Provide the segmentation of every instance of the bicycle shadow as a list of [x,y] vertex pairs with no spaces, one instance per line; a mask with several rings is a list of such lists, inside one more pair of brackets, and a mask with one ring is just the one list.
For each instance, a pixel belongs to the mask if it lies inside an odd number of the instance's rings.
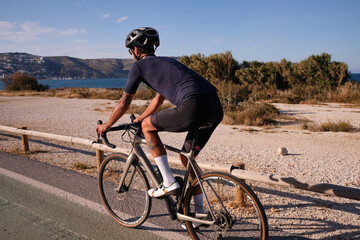
[[[293,193],[280,191],[278,190],[261,187],[252,186],[253,190],[260,193],[264,193],[281,197],[287,198],[309,202],[309,205],[320,207],[331,208],[335,210],[346,212],[358,215],[360,216],[360,202],[358,203],[339,203],[334,201],[328,200],[322,200],[322,199],[306,195],[306,196],[301,195]],[[264,206],[265,210],[267,208],[272,208],[268,206],[269,207]],[[305,190],[298,190],[301,191],[307,191]],[[285,205],[283,206],[287,206],[289,205]]]
[[[278,198],[290,199],[284,204],[264,204],[265,211],[267,212],[269,223],[269,233],[271,237],[268,239],[312,239],[305,236],[324,235],[321,239],[360,239],[360,225],[358,220],[360,215],[360,203],[356,202],[351,202],[354,200],[348,200],[344,203],[340,203],[332,200],[326,200],[307,194],[300,195],[295,193],[284,192],[279,190],[252,186],[258,195],[266,194]],[[335,211],[350,213],[354,215],[354,221],[349,224],[342,224],[337,218],[329,219],[326,215],[326,211]],[[311,214],[313,216],[307,217],[295,217],[297,216],[296,212],[303,211],[310,211],[315,207],[314,211],[325,212],[324,216]],[[287,211],[289,217],[277,217],[276,214]],[[284,238],[282,235],[286,232],[294,236]],[[287,203],[292,200],[296,200],[295,203]],[[341,233],[337,233],[339,229],[341,229]],[[277,224],[270,224],[274,222]]]
[[[359,239],[360,235],[360,230],[359,226],[339,224],[338,223],[334,230],[334,222],[329,220],[319,220],[307,218],[297,218],[295,222],[294,219],[288,218],[277,218],[276,220],[282,221],[286,221],[290,220],[293,222],[290,224],[282,224],[280,228],[275,228],[270,225],[269,228],[269,239],[312,239],[301,235],[313,235],[320,236],[325,233],[331,236],[322,236],[321,239]],[[329,233],[333,232],[338,229],[346,229],[346,233],[331,234]],[[287,234],[292,235],[285,238],[278,235],[284,234],[285,231]],[[302,222],[306,221],[306,224],[302,224]],[[294,235],[293,232],[298,232]]]
[[[252,186],[257,195],[261,195],[262,193],[274,196],[277,198],[279,197],[296,200],[302,202],[299,204],[263,204],[269,218],[269,239],[312,239],[307,236],[317,235],[327,235],[321,238],[324,239],[349,239],[360,238],[360,225],[355,220],[353,224],[345,224],[339,223],[337,218],[333,220],[308,217],[277,217],[271,213],[271,209],[275,209],[278,211],[300,211],[307,208],[329,209],[337,211],[350,213],[360,217],[360,203],[350,200],[345,203],[341,203],[331,200],[325,200],[320,197],[322,196],[317,197],[310,194],[315,194],[304,190],[296,190],[299,191],[304,191],[304,194],[291,193],[292,188],[288,191],[275,190],[281,186],[274,186],[274,189]],[[176,175],[183,176],[184,170],[172,167],[172,172]],[[272,226],[271,221],[274,220],[281,222],[286,222],[282,226],[280,222],[280,227]],[[347,229],[346,233],[337,233],[337,229]],[[167,211],[164,214],[154,215],[155,216],[169,217]],[[293,185],[300,184],[304,184],[300,182]]]

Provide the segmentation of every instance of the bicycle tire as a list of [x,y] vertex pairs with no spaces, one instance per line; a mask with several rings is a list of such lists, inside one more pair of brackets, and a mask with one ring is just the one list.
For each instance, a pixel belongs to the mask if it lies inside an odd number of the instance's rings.
[[[147,177],[141,167],[136,163],[132,164],[126,175],[125,182],[126,187],[122,187],[120,194],[116,189],[123,173],[124,166],[127,159],[127,155],[117,154],[112,154],[104,160],[100,167],[98,180],[100,195],[103,203],[109,213],[117,222],[126,227],[138,227],[146,220],[150,212],[151,206],[151,199],[148,194],[149,185]],[[129,186],[129,183],[133,173],[133,177]]]
[[[207,173],[199,178],[202,183],[217,222],[212,226],[201,226],[195,229],[192,222],[186,221],[186,227],[192,239],[259,239],[264,240],[268,238],[268,225],[266,215],[262,205],[258,198],[251,188],[242,181],[234,176],[226,173],[214,172]],[[195,208],[192,198],[196,186],[200,186],[197,179],[188,187],[184,200],[184,214],[188,216],[194,216]],[[213,219],[210,213],[204,195],[204,205],[207,215],[207,220],[212,221]],[[216,197],[215,192],[219,198]]]

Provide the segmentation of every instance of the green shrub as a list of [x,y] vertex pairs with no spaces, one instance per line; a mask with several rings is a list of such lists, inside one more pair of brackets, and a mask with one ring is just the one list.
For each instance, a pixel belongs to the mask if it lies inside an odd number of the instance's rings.
[[[189,56],[184,56],[180,58],[181,62],[198,73],[210,82],[217,86],[219,90],[219,94],[225,110],[231,109],[240,102],[245,100],[256,101],[265,100],[278,101],[295,104],[300,102],[307,103],[326,102],[330,101],[335,102],[360,102],[360,83],[351,83],[352,87],[348,82],[349,78],[348,66],[344,63],[331,60],[331,55],[327,53],[323,53],[319,55],[313,55],[304,60],[297,63],[293,63],[283,58],[280,62],[273,62],[245,61],[238,63],[232,56],[231,51],[219,54],[214,54],[207,57],[200,54]],[[246,92],[239,93],[239,86],[246,88]],[[244,98],[238,102],[239,98]]]
[[46,85],[39,84],[37,80],[33,77],[25,74],[21,72],[16,72],[11,76],[7,79],[4,80],[5,86],[5,90],[8,91],[20,91],[24,90],[29,91],[46,91],[49,87]]
[[224,83],[218,84],[216,86],[218,90],[218,95],[225,111],[232,111],[238,108],[239,103],[248,100],[251,92],[248,88],[246,84],[241,85],[239,84],[228,83],[222,82]]

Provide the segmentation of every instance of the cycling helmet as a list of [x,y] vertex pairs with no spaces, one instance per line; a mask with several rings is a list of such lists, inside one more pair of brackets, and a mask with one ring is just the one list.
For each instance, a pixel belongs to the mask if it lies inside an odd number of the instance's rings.
[[141,49],[147,49],[154,48],[155,45],[155,50],[160,44],[158,31],[153,28],[149,27],[145,27],[143,28],[139,28],[134,30],[129,33],[126,39],[125,43],[126,47],[131,49],[135,46]]

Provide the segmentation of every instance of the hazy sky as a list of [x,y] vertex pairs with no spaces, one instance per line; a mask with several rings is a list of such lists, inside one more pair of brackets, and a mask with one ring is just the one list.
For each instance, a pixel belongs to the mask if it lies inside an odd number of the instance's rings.
[[200,53],[206,55],[230,51],[238,62],[255,60],[262,61],[279,61],[283,58],[295,62],[305,59],[311,55],[326,52],[332,55],[332,60],[346,62],[352,72],[360,72],[360,0],[258,0],[181,0],[135,0],[1,0],[0,17],[0,52],[24,52],[44,56],[57,56],[64,55],[82,58],[130,58],[124,44],[125,36],[134,28],[149,26],[156,28],[160,34],[160,45],[157,55],[178,56]]

